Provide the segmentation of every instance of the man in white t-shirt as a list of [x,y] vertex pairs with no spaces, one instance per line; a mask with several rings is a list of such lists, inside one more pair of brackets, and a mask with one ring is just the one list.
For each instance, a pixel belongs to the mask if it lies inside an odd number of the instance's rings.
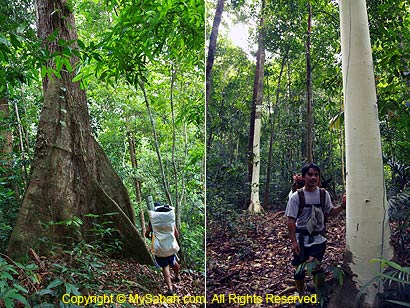
[[[290,197],[285,211],[293,255],[292,265],[297,266],[305,262],[311,262],[315,260],[321,262],[325,252],[327,239],[323,236],[325,217],[336,216],[345,208],[345,198],[343,198],[342,206],[337,207],[333,207],[329,193],[323,189],[323,191],[318,187],[320,179],[320,168],[315,164],[311,163],[302,168],[302,176],[305,182],[305,186],[301,189],[293,193]],[[319,297],[323,295],[325,275],[320,265],[312,272],[314,284]],[[304,281],[305,277],[305,271],[295,271],[295,282],[298,293],[303,296],[305,289]],[[300,200],[304,197],[304,202]]]

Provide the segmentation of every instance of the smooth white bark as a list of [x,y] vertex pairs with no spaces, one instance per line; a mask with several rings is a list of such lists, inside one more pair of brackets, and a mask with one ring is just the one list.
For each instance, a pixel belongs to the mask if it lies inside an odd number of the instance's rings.
[[255,213],[261,212],[261,207],[259,195],[259,191],[260,185],[259,181],[260,177],[260,147],[261,125],[261,116],[260,116],[262,109],[262,105],[256,105],[256,113],[254,130],[253,157],[253,162],[251,190],[251,203],[249,209],[252,212],[257,212]]
[[[376,93],[366,6],[365,0],[340,0],[341,35],[345,113],[347,188],[346,237],[346,247],[349,265],[354,275],[353,279],[358,290],[367,282],[376,276],[380,269],[378,263],[370,264],[370,259],[382,257],[389,259],[392,257],[392,250],[389,243],[390,233],[388,223],[387,206],[383,173],[383,166]],[[371,307],[375,305],[376,293],[382,292],[382,284],[371,286],[366,293],[364,302]]]
[[265,0],[261,0],[260,20],[258,38],[258,44],[257,61],[255,73],[254,86],[255,110],[254,128],[253,137],[253,161],[251,187],[251,197],[249,211],[254,213],[258,213],[262,210],[259,197],[259,191],[260,185],[259,181],[260,177],[260,144],[261,128],[262,106],[264,82],[265,47],[264,42],[265,37],[264,30],[264,15]]

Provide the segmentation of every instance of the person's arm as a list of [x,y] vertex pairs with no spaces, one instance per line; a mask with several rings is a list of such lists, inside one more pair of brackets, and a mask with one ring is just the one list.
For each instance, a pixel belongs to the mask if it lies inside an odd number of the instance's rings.
[[174,235],[177,240],[179,237],[179,233],[175,225],[174,226]]
[[338,215],[342,210],[346,209],[346,194],[344,194],[342,198],[342,205],[337,207],[334,207],[328,215],[333,217]]
[[149,222],[147,230],[146,228],[145,237],[147,238],[151,238],[152,228],[152,226],[150,222]]
[[296,238],[296,222],[295,218],[289,217],[288,217],[287,221],[287,225],[291,242],[291,248],[294,253],[298,255],[300,254],[300,248]]

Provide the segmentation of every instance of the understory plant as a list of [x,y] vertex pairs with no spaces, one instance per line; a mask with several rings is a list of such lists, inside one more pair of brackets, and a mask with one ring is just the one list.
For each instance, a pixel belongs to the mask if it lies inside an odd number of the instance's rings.
[[360,290],[356,297],[356,305],[358,305],[360,301],[361,296],[366,292],[367,288],[371,286],[375,283],[382,282],[385,286],[385,292],[381,295],[381,299],[389,303],[390,303],[406,307],[410,307],[410,267],[406,267],[402,266],[395,262],[389,260],[376,258],[369,261],[372,263],[380,263],[381,268],[384,271],[380,271],[377,276],[372,279],[363,286]]

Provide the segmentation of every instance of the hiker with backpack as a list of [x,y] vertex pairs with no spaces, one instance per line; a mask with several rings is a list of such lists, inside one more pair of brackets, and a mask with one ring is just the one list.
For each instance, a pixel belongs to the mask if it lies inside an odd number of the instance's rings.
[[[319,264],[312,272],[316,292],[319,298],[323,297],[324,291],[325,274],[320,265],[326,249],[326,239],[324,235],[325,223],[325,217],[336,216],[346,207],[344,196],[342,206],[335,207],[332,203],[329,193],[324,189],[319,188],[320,178],[320,169],[316,164],[312,163],[303,167],[301,171],[305,184],[303,188],[299,189],[290,196],[286,209],[285,214],[287,218],[287,222],[293,255],[292,265],[298,267],[301,263],[315,261]],[[305,276],[306,272],[303,270],[295,270],[294,278],[297,290],[300,296],[303,296],[305,291]]]
[[291,191],[289,192],[288,199],[290,199],[291,195],[296,191],[299,189],[304,187],[305,183],[303,178],[301,174],[300,173],[293,175],[293,182],[291,187]]
[[146,231],[145,236],[152,239],[152,248],[155,259],[156,265],[162,269],[163,277],[168,289],[165,295],[170,296],[175,293],[172,286],[170,267],[173,269],[175,275],[174,282],[180,282],[180,277],[179,272],[180,266],[176,259],[176,254],[180,248],[176,239],[177,239],[179,235],[175,223],[175,213],[173,208],[168,205],[162,205],[158,202],[154,202],[154,211],[149,210],[150,221]]

